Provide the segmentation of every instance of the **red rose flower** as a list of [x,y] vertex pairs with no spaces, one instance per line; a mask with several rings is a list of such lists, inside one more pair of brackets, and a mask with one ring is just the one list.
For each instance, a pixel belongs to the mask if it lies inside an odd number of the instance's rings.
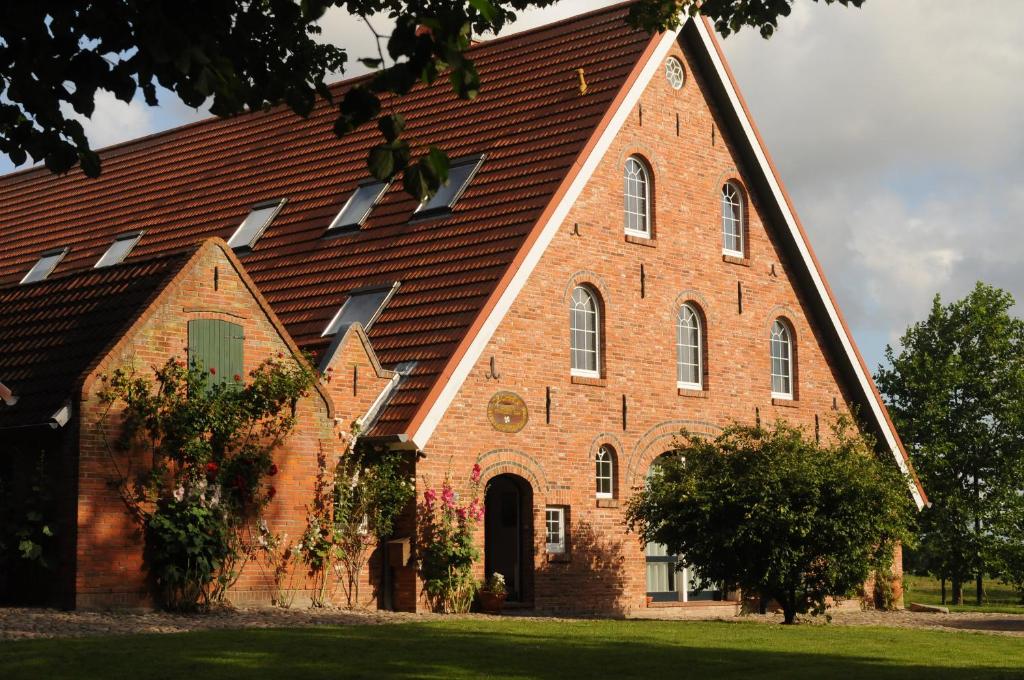
[[267,473],[269,476],[273,476],[277,474],[278,473],[278,469],[277,465],[272,463],[268,469]]
[[212,375],[216,375],[216,369],[213,367],[212,366],[209,370],[210,374]]
[[240,374],[236,374],[238,373],[234,374],[233,378],[235,382],[240,382],[242,378],[241,378]]

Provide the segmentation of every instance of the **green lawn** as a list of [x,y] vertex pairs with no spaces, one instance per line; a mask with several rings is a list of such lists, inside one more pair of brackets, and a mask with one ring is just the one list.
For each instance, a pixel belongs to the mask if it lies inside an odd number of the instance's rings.
[[762,677],[811,678],[953,678],[960,679],[1024,677],[1024,641],[1020,638],[888,628],[866,628],[810,625],[787,627],[754,623],[618,621],[534,621],[498,618],[374,626],[206,632],[190,634],[0,642],[0,677],[9,680],[20,678],[183,678],[201,680],[232,677],[259,678],[546,678],[743,678]]
[[[979,612],[1024,614],[1024,605],[1021,605],[1021,597],[1012,587],[994,580],[984,581],[985,593],[985,603],[980,606],[976,605],[974,585],[973,581],[964,585],[964,605],[953,606],[948,603],[951,596],[951,585],[947,582],[947,606],[953,612]],[[937,605],[941,604],[941,586],[939,581],[931,577],[908,575],[904,575],[905,603],[913,602]]]

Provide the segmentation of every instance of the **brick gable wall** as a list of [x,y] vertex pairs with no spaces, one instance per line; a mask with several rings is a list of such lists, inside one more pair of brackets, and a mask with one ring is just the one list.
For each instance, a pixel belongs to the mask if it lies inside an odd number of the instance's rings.
[[[766,229],[757,197],[747,194],[746,258],[723,258],[719,196],[723,182],[734,179],[746,188],[746,168],[736,166],[738,156],[722,136],[716,112],[692,62],[676,44],[670,52],[686,65],[686,85],[674,91],[659,69],[427,444],[426,458],[417,465],[420,493],[426,480],[435,486],[449,469],[462,480],[476,461],[483,466],[485,480],[508,472],[528,480],[533,492],[533,602],[538,610],[622,612],[645,605],[645,564],[642,546],[623,528],[623,502],[682,427],[711,435],[728,423],[782,418],[814,430],[817,419],[824,434],[837,411],[847,413],[846,399],[833,363],[811,322],[804,298],[790,283],[785,258]],[[568,308],[573,285],[587,283],[602,296],[604,363],[600,379],[572,379],[569,368]],[[696,304],[705,318],[707,356],[704,392],[677,391],[675,321],[681,302]],[[645,159],[653,174],[654,236],[649,242],[623,236],[623,165],[633,153]],[[796,342],[796,400],[772,403],[768,335],[773,320],[781,315],[792,325]],[[487,401],[501,389],[522,395],[530,411],[529,424],[515,435],[496,432],[487,419]],[[549,561],[544,550],[544,506],[569,506],[571,555],[567,561]],[[593,456],[603,443],[616,449],[615,499],[595,499]],[[499,378],[491,377],[492,356]],[[476,536],[483,551],[483,529]]]
[[[119,431],[120,415],[116,409],[109,413],[97,396],[103,385],[101,376],[125,365],[145,372],[173,357],[184,359],[187,355],[187,324],[191,319],[220,319],[241,325],[244,330],[244,361],[246,375],[268,357],[292,351],[220,246],[206,244],[106,358],[92,372],[86,382],[80,409],[81,430],[78,473],[76,607],[150,606],[142,552],[142,533],[115,489],[119,471],[128,477],[143,471],[148,463],[139,453],[129,455],[117,452],[112,445]],[[330,458],[339,454],[339,443],[326,399],[317,391],[299,402],[296,429],[274,456],[281,472],[270,480],[278,493],[265,514],[272,532],[285,534],[289,543],[297,542],[305,529],[306,510],[313,488],[317,452],[322,446]],[[261,564],[249,563],[230,597],[240,601],[269,601],[272,585],[271,570]]]

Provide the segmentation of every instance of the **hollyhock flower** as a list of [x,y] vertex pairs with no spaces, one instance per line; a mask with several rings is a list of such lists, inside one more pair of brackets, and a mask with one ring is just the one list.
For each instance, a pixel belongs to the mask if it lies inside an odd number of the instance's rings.
[[471,480],[475,483],[479,481],[481,476],[481,468],[479,464],[474,464],[471,475]]
[[454,494],[452,489],[449,485],[445,484],[443,488],[442,494],[441,498],[444,505],[449,508],[453,507],[454,503]]
[[461,507],[457,507],[455,511],[457,516],[458,516],[459,520],[465,521],[467,518],[467,510]]
[[276,494],[276,490],[274,486],[269,486],[267,490],[267,500],[269,501],[273,499],[274,498]]
[[269,468],[267,472],[268,476],[275,476],[278,472],[278,468],[276,464],[272,463]]
[[209,462],[206,466],[206,471],[208,475],[214,475],[218,472],[219,468],[218,464],[215,462]]
[[424,499],[428,510],[432,508],[433,504],[436,500],[437,496],[435,489],[427,489],[424,494]]

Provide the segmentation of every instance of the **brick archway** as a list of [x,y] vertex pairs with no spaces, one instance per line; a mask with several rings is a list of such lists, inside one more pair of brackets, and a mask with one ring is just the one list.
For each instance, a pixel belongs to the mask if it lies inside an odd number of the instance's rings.
[[627,484],[625,491],[635,488],[643,483],[648,469],[654,460],[672,446],[675,439],[684,428],[691,433],[704,436],[713,437],[721,432],[721,428],[711,423],[704,421],[679,419],[666,421],[655,425],[645,432],[638,440],[629,459],[624,480]]

